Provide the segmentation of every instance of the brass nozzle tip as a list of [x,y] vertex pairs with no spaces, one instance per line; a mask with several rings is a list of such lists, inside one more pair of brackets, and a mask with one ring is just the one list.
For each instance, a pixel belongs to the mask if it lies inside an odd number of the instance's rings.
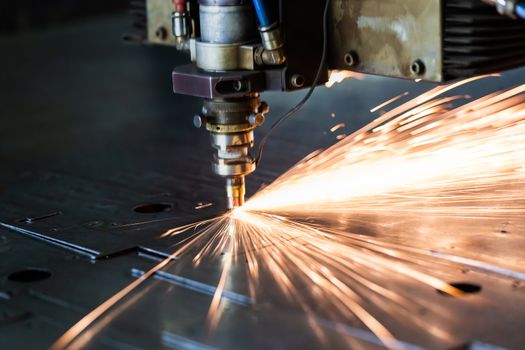
[[226,183],[226,188],[228,203],[228,208],[233,209],[244,205],[245,195],[245,187],[244,176],[236,176],[227,178]]

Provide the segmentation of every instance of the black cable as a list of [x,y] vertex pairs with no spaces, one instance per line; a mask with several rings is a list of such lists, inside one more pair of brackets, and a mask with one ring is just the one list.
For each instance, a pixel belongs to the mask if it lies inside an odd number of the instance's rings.
[[258,166],[262,158],[263,150],[266,144],[269,137],[275,129],[281,125],[285,121],[290,117],[300,110],[309,99],[312,95],[320,78],[321,73],[325,65],[327,52],[327,17],[330,0],[326,0],[325,6],[323,14],[323,44],[321,60],[314,80],[311,86],[308,91],[299,103],[294,107],[280,117],[278,119],[270,128],[266,135],[262,138],[258,150],[256,159],[256,163]]

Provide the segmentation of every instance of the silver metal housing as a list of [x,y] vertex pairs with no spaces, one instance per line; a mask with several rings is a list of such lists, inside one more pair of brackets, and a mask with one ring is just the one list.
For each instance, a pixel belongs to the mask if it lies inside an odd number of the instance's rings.
[[263,47],[267,50],[275,50],[283,47],[283,41],[279,26],[273,26],[265,28],[261,27],[259,30]]
[[176,12],[172,14],[173,18],[173,33],[176,38],[188,38],[190,34],[190,26],[191,20],[188,13],[186,12]]
[[251,5],[245,4],[246,5],[228,6],[209,6],[199,5],[200,21],[201,41],[210,43],[223,44],[231,44],[236,43],[240,44],[252,41],[256,35],[256,26],[255,17]]
[[197,66],[201,69],[209,71],[223,71],[244,69],[247,70],[252,70],[255,68],[254,55],[254,51],[255,47],[250,45],[228,44],[219,44],[200,41],[195,41],[195,59]]
[[248,131],[236,133],[211,133],[212,146],[217,150],[213,165],[214,172],[222,176],[232,176],[245,175],[255,170],[255,164],[253,159],[248,150],[253,146],[254,139],[253,130],[248,130]]

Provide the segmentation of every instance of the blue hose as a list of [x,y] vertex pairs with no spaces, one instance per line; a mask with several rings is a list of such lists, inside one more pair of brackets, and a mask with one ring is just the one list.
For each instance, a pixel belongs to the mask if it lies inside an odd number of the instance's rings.
[[525,3],[520,3],[516,5],[515,11],[517,16],[522,19],[525,19]]
[[270,26],[273,22],[271,20],[267,5],[265,0],[253,0],[253,4],[261,27],[266,27]]

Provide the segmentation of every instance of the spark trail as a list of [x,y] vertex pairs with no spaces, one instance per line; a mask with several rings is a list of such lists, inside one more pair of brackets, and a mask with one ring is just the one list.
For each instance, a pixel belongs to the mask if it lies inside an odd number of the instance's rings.
[[[479,253],[474,260],[459,243],[470,240],[478,221],[499,222],[502,218],[525,219],[525,85],[489,95],[455,108],[452,104],[468,96],[441,96],[452,89],[482,76],[434,89],[394,109],[326,150],[306,158],[253,197],[242,207],[216,218],[172,229],[161,235],[166,238],[189,234],[174,254],[88,315],[55,343],[54,349],[73,346],[82,339],[80,334],[157,271],[165,267],[172,258],[190,259],[195,269],[209,261],[220,261],[222,269],[207,317],[207,328],[212,332],[218,328],[224,306],[223,292],[231,288],[230,279],[235,269],[244,271],[250,296],[257,303],[283,299],[303,312],[310,328],[322,344],[331,347],[326,319],[338,333],[352,320],[369,329],[379,342],[394,350],[407,347],[386,324],[400,318],[405,326],[423,331],[447,344],[452,344],[453,335],[418,316],[418,311],[423,306],[446,321],[448,316],[439,305],[429,304],[423,296],[406,295],[403,289],[387,287],[385,281],[399,285],[418,286],[456,296],[463,294],[444,279],[448,272],[466,265],[486,271],[500,273],[523,265],[522,257],[507,255],[504,263],[497,255],[485,258]],[[375,237],[361,233],[356,222],[369,222],[375,220]],[[435,248],[442,248],[452,241],[460,248],[454,254],[437,252]],[[351,347],[363,345],[352,336],[342,336],[342,342]],[[447,236],[441,228],[454,226],[455,237]]]
[[[415,317],[418,304],[398,291],[391,291],[383,286],[385,278],[423,285],[457,296],[463,293],[438,277],[436,272],[459,267],[452,259],[438,259],[430,248],[437,241],[439,248],[438,226],[418,244],[404,244],[386,239],[373,239],[348,229],[334,227],[333,221],[350,214],[358,218],[371,213],[387,218],[376,231],[383,238],[387,237],[399,218],[414,214],[418,217],[438,216],[457,226],[453,219],[480,218],[489,220],[525,216],[525,170],[523,164],[525,150],[525,85],[486,96],[456,108],[451,107],[453,102],[470,96],[441,97],[445,93],[456,87],[484,77],[478,77],[450,85],[438,87],[394,109],[332,147],[298,164],[248,201],[245,205],[222,218],[224,227],[211,229],[216,238],[205,237],[206,244],[193,261],[197,266],[201,258],[227,251],[229,256],[221,277],[218,292],[224,288],[227,270],[240,259],[246,262],[250,294],[256,301],[261,294],[261,280],[268,282],[286,299],[295,301],[307,316],[312,329],[322,340],[325,334],[311,306],[323,301],[329,301],[323,310],[333,320],[357,319],[368,328],[390,349],[404,347],[366,306],[372,305],[376,313],[400,314],[414,326],[428,330],[435,337],[450,341],[450,335]],[[318,215],[332,222],[328,225],[306,223],[297,218]],[[209,312],[216,319],[220,316],[219,299],[216,295]],[[405,228],[404,240],[415,231]],[[475,260],[470,266],[485,266]],[[510,268],[520,264],[511,259]],[[165,235],[178,234],[178,229]],[[486,271],[494,268],[488,263]],[[497,256],[491,262],[498,263]]]
[[509,90],[492,94],[450,110],[451,103],[466,96],[438,97],[446,88],[440,87],[402,105],[385,114],[372,123],[312,158],[298,164],[248,201],[243,209],[249,211],[305,213],[310,212],[378,211],[425,212],[451,214],[459,216],[472,215],[484,215],[488,212],[514,216],[523,216],[525,195],[523,190],[525,149],[525,84]]
[[[323,341],[326,332],[312,305],[324,304],[323,312],[332,320],[344,321],[355,318],[372,331],[385,346],[392,349],[404,348],[383,324],[367,310],[366,304],[374,303],[381,311],[401,313],[408,319],[414,317],[414,312],[422,305],[380,285],[382,277],[395,274],[397,280],[412,283],[419,283],[454,296],[462,295],[462,291],[431,275],[430,271],[436,268],[436,261],[426,252],[399,248],[358,234],[305,223],[274,214],[254,213],[242,210],[235,210],[197,230],[199,238],[193,248],[196,253],[193,259],[194,266],[198,267],[204,259],[217,259],[224,256],[223,269],[208,315],[208,328],[213,331],[216,327],[221,316],[222,302],[221,297],[233,264],[245,266],[250,295],[254,301],[261,301],[268,292],[263,289],[273,289],[272,294],[293,304],[304,312],[312,331]],[[194,229],[202,224],[196,224],[168,231],[163,236],[175,236]],[[346,339],[347,345],[352,345],[353,339]],[[452,265],[444,261],[443,267]],[[379,302],[374,302],[376,298],[384,299]]]

